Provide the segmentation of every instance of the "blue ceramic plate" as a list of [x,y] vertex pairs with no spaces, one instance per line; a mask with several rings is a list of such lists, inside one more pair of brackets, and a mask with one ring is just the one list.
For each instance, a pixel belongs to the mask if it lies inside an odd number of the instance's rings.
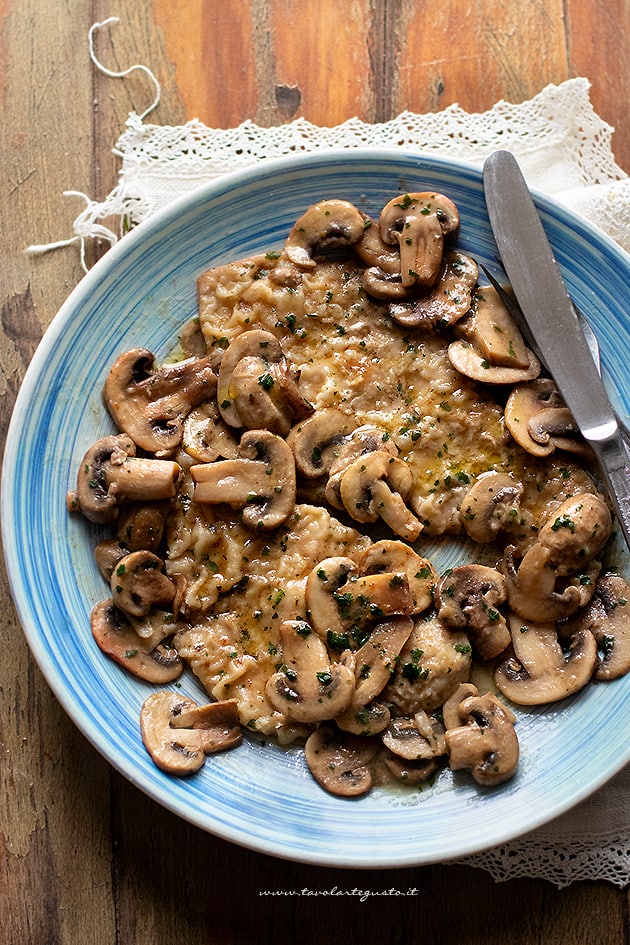
[[[480,789],[466,776],[441,775],[436,784],[421,791],[380,789],[352,802],[329,796],[314,783],[299,752],[247,739],[239,750],[209,758],[199,774],[182,781],[158,771],[142,746],[138,723],[140,707],[152,688],[132,678],[102,655],[92,640],[89,617],[92,605],[106,595],[91,554],[100,530],[66,511],[65,492],[75,484],[77,465],[89,444],[114,429],[99,399],[103,381],[115,355],[132,346],[146,346],[160,357],[170,350],[179,327],[196,312],[195,277],[207,267],[281,245],[295,219],[317,198],[344,197],[373,214],[395,193],[433,189],[447,193],[459,207],[462,221],[459,247],[491,267],[497,255],[485,210],[480,172],[466,165],[398,152],[346,151],[289,158],[237,173],[181,199],[127,235],[84,278],[53,321],[28,370],[12,418],[3,473],[2,518],[6,562],[17,607],[32,652],[54,693],[79,728],[113,766],[160,804],[203,829],[250,848],[289,859],[332,866],[383,867],[425,864],[470,854],[519,836],[564,812],[610,778],[630,759],[630,676],[613,683],[595,685],[554,708],[519,713],[518,732],[522,750],[520,770],[513,780],[492,792]],[[626,354],[630,348],[630,326],[624,308],[630,293],[630,266],[627,257],[609,239],[551,202],[539,199],[543,219],[576,303],[591,319],[601,341],[606,383],[617,406],[627,412],[630,402]],[[198,684],[187,674],[179,691],[203,700]],[[439,569],[448,564],[448,551],[426,547]]]

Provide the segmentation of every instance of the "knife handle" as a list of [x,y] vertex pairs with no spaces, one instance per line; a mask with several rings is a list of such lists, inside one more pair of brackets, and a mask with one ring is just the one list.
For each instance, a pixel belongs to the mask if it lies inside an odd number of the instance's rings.
[[628,545],[630,549],[630,463],[620,435],[602,443],[591,443],[597,456],[616,510],[618,519]]

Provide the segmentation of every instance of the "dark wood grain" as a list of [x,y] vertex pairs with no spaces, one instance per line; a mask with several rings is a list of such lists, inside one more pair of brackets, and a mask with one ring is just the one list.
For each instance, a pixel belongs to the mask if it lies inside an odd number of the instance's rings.
[[[3,446],[12,407],[24,374],[43,331],[82,274],[76,245],[37,258],[24,256],[25,246],[68,237],[82,199],[62,196],[64,190],[80,190],[99,200],[114,186],[119,165],[111,150],[130,111],[144,112],[154,92],[141,71],[119,80],[94,71],[87,57],[87,32],[92,23],[117,15],[122,21],[96,35],[97,56],[113,71],[138,63],[150,65],[161,83],[161,102],[150,121],[174,125],[194,116],[216,127],[231,127],[248,118],[268,126],[299,117],[330,126],[355,115],[367,121],[385,121],[403,110],[438,110],[454,102],[473,112],[490,107],[498,98],[521,102],[547,84],[581,74],[590,78],[595,111],[618,129],[613,140],[619,164],[630,169],[630,129],[627,124],[629,8],[625,0],[550,0],[546,4],[506,0],[419,2],[412,0],[185,0],[88,0],[0,0],[0,94],[2,98],[0,244],[3,263],[0,336],[0,442]],[[118,775],[97,755],[61,709],[28,652],[2,566],[0,570],[0,800],[0,942],[16,945],[215,945],[296,940],[308,945],[323,936],[353,945],[370,941],[481,945],[620,945],[627,937],[627,894],[605,883],[581,883],[562,891],[542,881],[516,880],[497,885],[485,871],[446,865],[396,871],[349,871],[292,864],[243,849],[206,834],[166,812]],[[398,897],[376,895],[390,889],[418,892]]]

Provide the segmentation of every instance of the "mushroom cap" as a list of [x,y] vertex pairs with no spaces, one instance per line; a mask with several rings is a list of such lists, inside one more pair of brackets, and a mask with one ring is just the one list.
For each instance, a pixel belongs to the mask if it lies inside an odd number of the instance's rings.
[[237,458],[192,466],[190,472],[194,482],[194,502],[217,504],[223,503],[242,510],[242,521],[248,527],[256,531],[273,529],[285,522],[294,511],[296,496],[296,479],[293,453],[284,439],[265,430],[245,431],[241,439]]
[[288,435],[287,440],[294,454],[297,473],[308,478],[319,478],[327,474],[346,436],[354,430],[356,425],[350,416],[335,408],[324,408],[316,412],[293,427]]
[[528,621],[540,622],[561,620],[575,612],[584,601],[584,589],[570,583],[559,590],[557,584],[558,575],[551,562],[551,551],[537,540],[526,552],[518,568],[516,564],[516,548],[511,545],[506,546],[500,568],[505,577],[507,596],[510,608],[522,618]]
[[217,389],[217,379],[209,358],[189,358],[181,362],[165,364],[156,369],[154,355],[145,348],[135,348],[121,354],[110,368],[103,390],[103,399],[118,428],[129,435],[140,448],[158,455],[170,454],[181,442],[184,420],[192,408],[212,397]]
[[514,726],[508,713],[492,696],[469,696],[461,702],[458,711],[463,725],[447,730],[445,738],[452,770],[470,770],[475,780],[483,786],[493,786],[504,782],[514,775],[519,761],[519,745]]
[[498,608],[506,599],[506,586],[504,577],[496,569],[477,564],[457,566],[445,574],[436,587],[435,600],[439,617],[447,626],[467,630],[469,637],[482,660],[494,659],[509,646],[511,639],[505,619]]
[[[418,327],[430,330],[442,330],[453,325],[466,315],[470,308],[472,299],[472,291],[478,278],[478,266],[474,260],[458,251],[444,252],[441,269],[434,284],[430,290],[414,297],[411,301],[389,305],[389,315],[399,324],[409,327]],[[366,291],[370,291],[366,284]]]
[[190,456],[198,462],[212,462],[219,458],[231,459],[236,457],[238,450],[238,441],[232,428],[225,423],[220,415],[217,404],[213,401],[208,401],[190,412],[185,421],[182,440],[182,448]]
[[346,797],[354,797],[367,793],[372,787],[372,775],[368,765],[378,752],[376,743],[366,738],[340,733],[331,726],[321,726],[308,737],[305,746],[305,757],[309,770],[317,782],[331,794]]
[[389,711],[385,712],[378,706],[375,712],[364,711],[378,697],[392,677],[398,656],[409,637],[413,628],[413,621],[407,616],[394,616],[378,623],[372,631],[368,640],[354,653],[355,679],[355,687],[349,704],[345,711],[336,716],[336,723],[340,729],[360,734],[373,734],[382,730],[389,722]]
[[453,367],[466,377],[479,382],[494,385],[508,385],[536,378],[540,373],[541,365],[534,353],[529,350],[529,361],[527,367],[515,367],[493,364],[473,345],[469,341],[461,339],[452,342],[448,348],[448,357]]
[[587,608],[571,616],[562,630],[563,634],[573,635],[579,628],[584,627],[594,635],[599,649],[599,661],[593,677],[598,680],[610,680],[618,678],[630,671],[630,586],[623,576],[613,571],[601,576],[597,582],[595,594]]
[[340,481],[340,496],[346,510],[350,516],[360,522],[374,522],[380,517],[397,534],[411,541],[415,541],[422,529],[422,524],[407,507],[404,500],[409,494],[413,485],[413,477],[411,471],[405,461],[393,456],[385,450],[376,450],[354,460],[342,473]]
[[348,249],[358,243],[364,235],[366,224],[365,216],[350,202],[340,199],[326,199],[311,205],[295,223],[285,243],[285,254],[293,264],[303,269],[313,269],[316,264],[314,256],[327,254],[342,249]]
[[591,493],[580,493],[562,502],[543,525],[538,535],[538,540],[550,553],[550,560],[559,574],[569,574],[583,568],[587,562],[598,555],[606,545],[612,530],[612,518],[608,507],[601,496]]
[[149,550],[140,550],[129,553],[118,561],[111,574],[110,582],[112,598],[116,606],[127,614],[137,617],[146,616],[152,608],[164,609],[168,606],[172,607],[176,594],[176,585],[164,572],[164,561]]
[[325,498],[334,507],[340,510],[345,509],[340,493],[341,479],[345,470],[351,465],[354,460],[371,452],[378,451],[384,451],[393,456],[397,456],[397,448],[384,429],[372,424],[366,424],[355,428],[346,435],[339,445],[331,462],[328,474],[328,480],[325,490]]
[[569,650],[565,653],[559,641],[557,628],[555,622],[539,623],[529,622],[525,625],[519,615],[511,614],[509,620],[514,654],[499,665],[495,672],[495,683],[500,692],[517,705],[540,705],[559,701],[579,691],[590,681],[597,663],[597,645],[593,634],[585,627],[580,628],[572,635]]
[[591,451],[580,435],[571,415],[561,398],[551,378],[538,378],[531,381],[516,385],[511,392],[506,403],[504,415],[506,427],[516,442],[532,455],[539,456],[548,456],[556,449],[562,449],[585,457],[590,455]]
[[412,614],[418,614],[427,609],[433,602],[433,591],[438,579],[437,573],[429,560],[420,556],[407,543],[397,540],[383,539],[372,544],[366,551],[360,560],[360,569],[363,574],[390,572],[401,572],[406,574],[410,593],[412,598]]
[[268,699],[274,707],[292,721],[302,723],[319,722],[332,719],[342,713],[348,705],[354,690],[355,680],[352,668],[345,662],[331,663],[325,644],[305,621],[284,621],[279,629],[283,663],[281,669],[270,677],[265,688]]
[[442,194],[431,192],[404,194],[394,198],[385,205],[379,217],[380,238],[387,244],[399,244],[401,281],[403,286],[432,286],[439,272],[442,260],[444,236],[458,231],[460,219],[458,209],[449,198]]
[[140,724],[143,743],[157,766],[168,773],[183,776],[196,772],[203,766],[206,755],[233,747],[241,743],[242,735],[239,725],[236,699],[201,707],[191,700],[169,691],[159,691],[148,697],[143,704],[140,715]]
[[480,474],[469,489],[461,506],[461,521],[468,536],[478,543],[488,543],[494,541],[503,529],[518,521],[520,509],[520,498],[523,492],[523,485],[510,474],[492,471]]
[[[182,661],[174,647],[162,642],[156,646],[153,638],[143,638],[139,636],[130,621],[114,604],[113,600],[109,599],[98,603],[93,608],[91,614],[91,630],[96,643],[103,652],[133,675],[152,683],[163,684],[173,681],[181,675],[183,667]],[[169,633],[173,632],[174,628],[170,626]]]
[[435,718],[429,716],[425,711],[420,711],[412,717],[399,716],[392,720],[381,736],[384,745],[394,754],[408,761],[424,761],[438,757],[446,752],[446,745],[444,735],[444,726]]
[[234,428],[263,429],[285,436],[289,431],[292,420],[312,412],[312,407],[300,394],[295,380],[290,371],[279,340],[271,333],[262,329],[248,329],[235,337],[223,354],[219,368],[217,388],[217,402],[219,411],[225,423]]

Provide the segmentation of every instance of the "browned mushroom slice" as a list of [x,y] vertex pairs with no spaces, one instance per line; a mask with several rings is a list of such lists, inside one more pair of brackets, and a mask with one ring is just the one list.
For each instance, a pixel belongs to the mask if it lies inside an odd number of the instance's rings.
[[261,329],[250,329],[237,336],[224,352],[219,369],[217,393],[218,408],[224,421],[233,428],[262,429],[284,436],[288,433],[293,421],[310,413],[313,408],[300,394],[295,378],[290,369],[279,341],[274,335]]
[[[163,684],[173,681],[182,674],[183,664],[175,648],[165,642],[155,643],[155,637],[145,638],[140,637],[127,617],[114,605],[113,600],[107,599],[95,605],[91,614],[91,627],[93,636],[100,649],[117,663],[134,675],[149,682]],[[167,634],[161,634],[162,639]],[[174,631],[171,625],[170,632]]]
[[313,269],[316,264],[315,256],[350,248],[362,238],[365,228],[365,218],[355,206],[347,201],[339,199],[327,199],[319,202],[309,207],[295,223],[285,243],[285,252],[291,262],[303,269]]
[[394,781],[411,786],[425,783],[431,779],[436,772],[438,767],[438,761],[436,758],[420,761],[411,761],[389,754],[383,758],[383,763],[388,773]]
[[397,275],[400,279],[400,254],[397,249],[393,249],[391,244],[385,243],[381,236],[378,222],[364,214],[364,231],[362,237],[353,247],[353,251],[366,266],[378,270],[384,274]]
[[124,546],[115,538],[101,540],[94,548],[94,557],[100,573],[103,578],[109,583],[114,569],[119,561],[129,553],[129,549]]
[[235,747],[243,741],[239,723],[236,699],[200,706],[193,701],[172,692],[162,690],[147,698],[143,704],[140,715],[141,734],[145,747],[157,766],[168,773],[183,776],[196,772],[203,766],[206,755]]
[[92,445],[83,458],[78,471],[76,491],[68,494],[67,502],[69,510],[79,509],[87,519],[95,523],[102,524],[114,521],[119,516],[119,504],[126,501],[144,501],[149,502],[174,497],[176,490],[176,481],[181,471],[178,463],[168,460],[136,457],[136,446],[127,434],[104,437]]
[[157,553],[162,541],[167,513],[167,509],[163,503],[131,503],[121,509],[117,522],[117,533],[119,542],[125,546],[130,551],[146,550]]
[[132,616],[139,617],[146,616],[152,608],[163,609],[172,608],[176,593],[176,585],[164,572],[164,562],[150,551],[140,550],[128,554],[119,560],[112,572],[110,582],[113,601],[119,609]]
[[357,427],[348,433],[339,445],[331,462],[328,472],[329,476],[325,491],[326,500],[337,509],[344,510],[344,505],[340,493],[341,479],[345,470],[351,465],[354,460],[371,452],[384,451],[395,457],[397,453],[396,447],[389,435],[383,428],[370,424],[366,424]]
[[231,459],[236,457],[238,450],[238,442],[233,429],[224,422],[214,401],[208,401],[192,411],[185,420],[182,441],[182,447],[186,453],[199,462],[212,462],[219,458]]
[[429,560],[420,556],[408,545],[402,541],[383,539],[371,545],[360,560],[360,569],[363,574],[378,574],[390,572],[401,572],[406,574],[412,601],[412,614],[418,614],[427,609],[433,601],[433,591],[438,579],[437,573]]
[[121,354],[110,368],[103,390],[104,401],[118,428],[129,435],[140,448],[159,455],[171,453],[181,442],[184,420],[192,408],[212,397],[217,389],[217,379],[208,358],[193,358],[155,368],[155,356],[147,349],[137,348]]
[[523,485],[507,473],[488,471],[479,476],[468,491],[461,506],[461,521],[468,536],[478,543],[488,543],[494,541],[502,530],[518,522],[520,510],[520,498],[523,492]]
[[444,734],[444,727],[441,721],[421,710],[412,717],[397,717],[392,720],[386,730],[382,732],[381,737],[384,744],[392,753],[408,761],[424,761],[438,757],[446,752],[446,744]]
[[366,793],[372,788],[372,775],[369,766],[377,751],[377,744],[371,740],[338,732],[330,726],[322,726],[310,735],[305,744],[305,757],[309,770],[317,782],[331,794],[346,797],[355,797]]
[[506,546],[500,567],[504,575],[509,606],[524,620],[538,622],[561,620],[571,615],[581,606],[587,603],[594,590],[586,584],[564,582],[560,585],[552,561],[552,552],[537,541],[526,552],[520,563],[517,565],[516,548],[511,545]]
[[389,314],[398,323],[405,326],[441,330],[452,326],[467,314],[471,306],[472,292],[478,278],[478,266],[474,260],[457,251],[445,253],[440,273],[432,289],[409,302],[395,303],[390,305]]
[[194,483],[194,501],[200,503],[225,504],[241,510],[243,523],[254,530],[270,530],[285,522],[293,512],[296,495],[296,482],[294,458],[290,448],[282,438],[266,431],[247,431],[242,437],[239,447],[238,458],[193,466],[190,470]]
[[511,719],[507,711],[493,698],[486,696],[469,696],[460,703],[458,711],[462,724],[445,732],[451,770],[470,770],[474,779],[482,786],[492,786],[505,782],[513,776],[518,766],[519,754],[518,739]]
[[396,661],[413,628],[413,622],[409,617],[396,616],[380,622],[374,627],[368,639],[354,654],[355,689],[347,709],[336,716],[336,723],[340,729],[362,735],[377,734],[389,724],[390,714],[385,706],[374,704],[374,700],[379,696],[393,675]]
[[331,662],[325,644],[305,621],[284,621],[279,628],[283,662],[281,669],[268,680],[265,690],[269,700],[274,707],[292,721],[303,723],[318,722],[335,718],[348,706],[353,693],[355,681],[352,669],[346,662]]
[[498,608],[506,599],[505,578],[493,568],[477,564],[458,566],[451,570],[441,579],[436,588],[435,601],[440,619],[448,626],[457,629],[466,629],[470,640],[482,660],[494,659],[509,646],[511,639],[505,619]]
[[594,634],[601,655],[593,678],[600,680],[611,680],[621,677],[630,671],[630,584],[619,574],[610,571],[597,581],[595,595],[586,609],[570,618],[562,629],[562,634],[572,635],[582,626]]
[[459,372],[476,381],[492,384],[513,384],[534,379],[540,374],[541,364],[532,351],[528,349],[517,326],[494,289],[485,287],[476,294],[471,315],[457,323],[455,331],[461,338],[448,346],[448,356],[451,363]]
[[345,437],[353,431],[356,425],[349,416],[334,408],[326,408],[318,411],[292,428],[287,438],[293,452],[298,473],[310,479],[317,478],[327,475]]
[[380,236],[384,243],[399,246],[401,281],[403,286],[432,286],[438,275],[442,261],[444,237],[449,234],[455,234],[459,227],[459,213],[452,201],[444,195],[431,192],[404,194],[389,201],[383,209],[379,218]]
[[572,636],[570,646],[567,652],[561,647],[555,622],[539,623],[532,622],[524,623],[521,617],[514,614],[509,619],[514,655],[499,665],[495,672],[495,681],[499,691],[517,705],[539,705],[559,701],[579,691],[590,681],[597,663],[597,645],[593,635],[587,628],[581,628]]
[[547,456],[557,448],[585,457],[591,455],[591,450],[582,438],[569,411],[564,404],[552,380],[548,378],[539,378],[527,383],[516,385],[509,395],[505,409],[505,420],[506,426],[513,438],[528,452],[536,456]]
[[562,575],[574,573],[581,570],[604,549],[612,530],[612,518],[608,507],[601,496],[591,493],[580,493],[562,502],[539,530],[538,539],[541,545],[550,551],[550,560],[557,574]]
[[342,472],[340,482],[340,496],[344,507],[350,516],[360,522],[375,522],[380,517],[398,536],[414,542],[422,530],[422,524],[405,504],[413,485],[413,478],[410,468],[404,461],[383,450],[377,450],[355,460]]

